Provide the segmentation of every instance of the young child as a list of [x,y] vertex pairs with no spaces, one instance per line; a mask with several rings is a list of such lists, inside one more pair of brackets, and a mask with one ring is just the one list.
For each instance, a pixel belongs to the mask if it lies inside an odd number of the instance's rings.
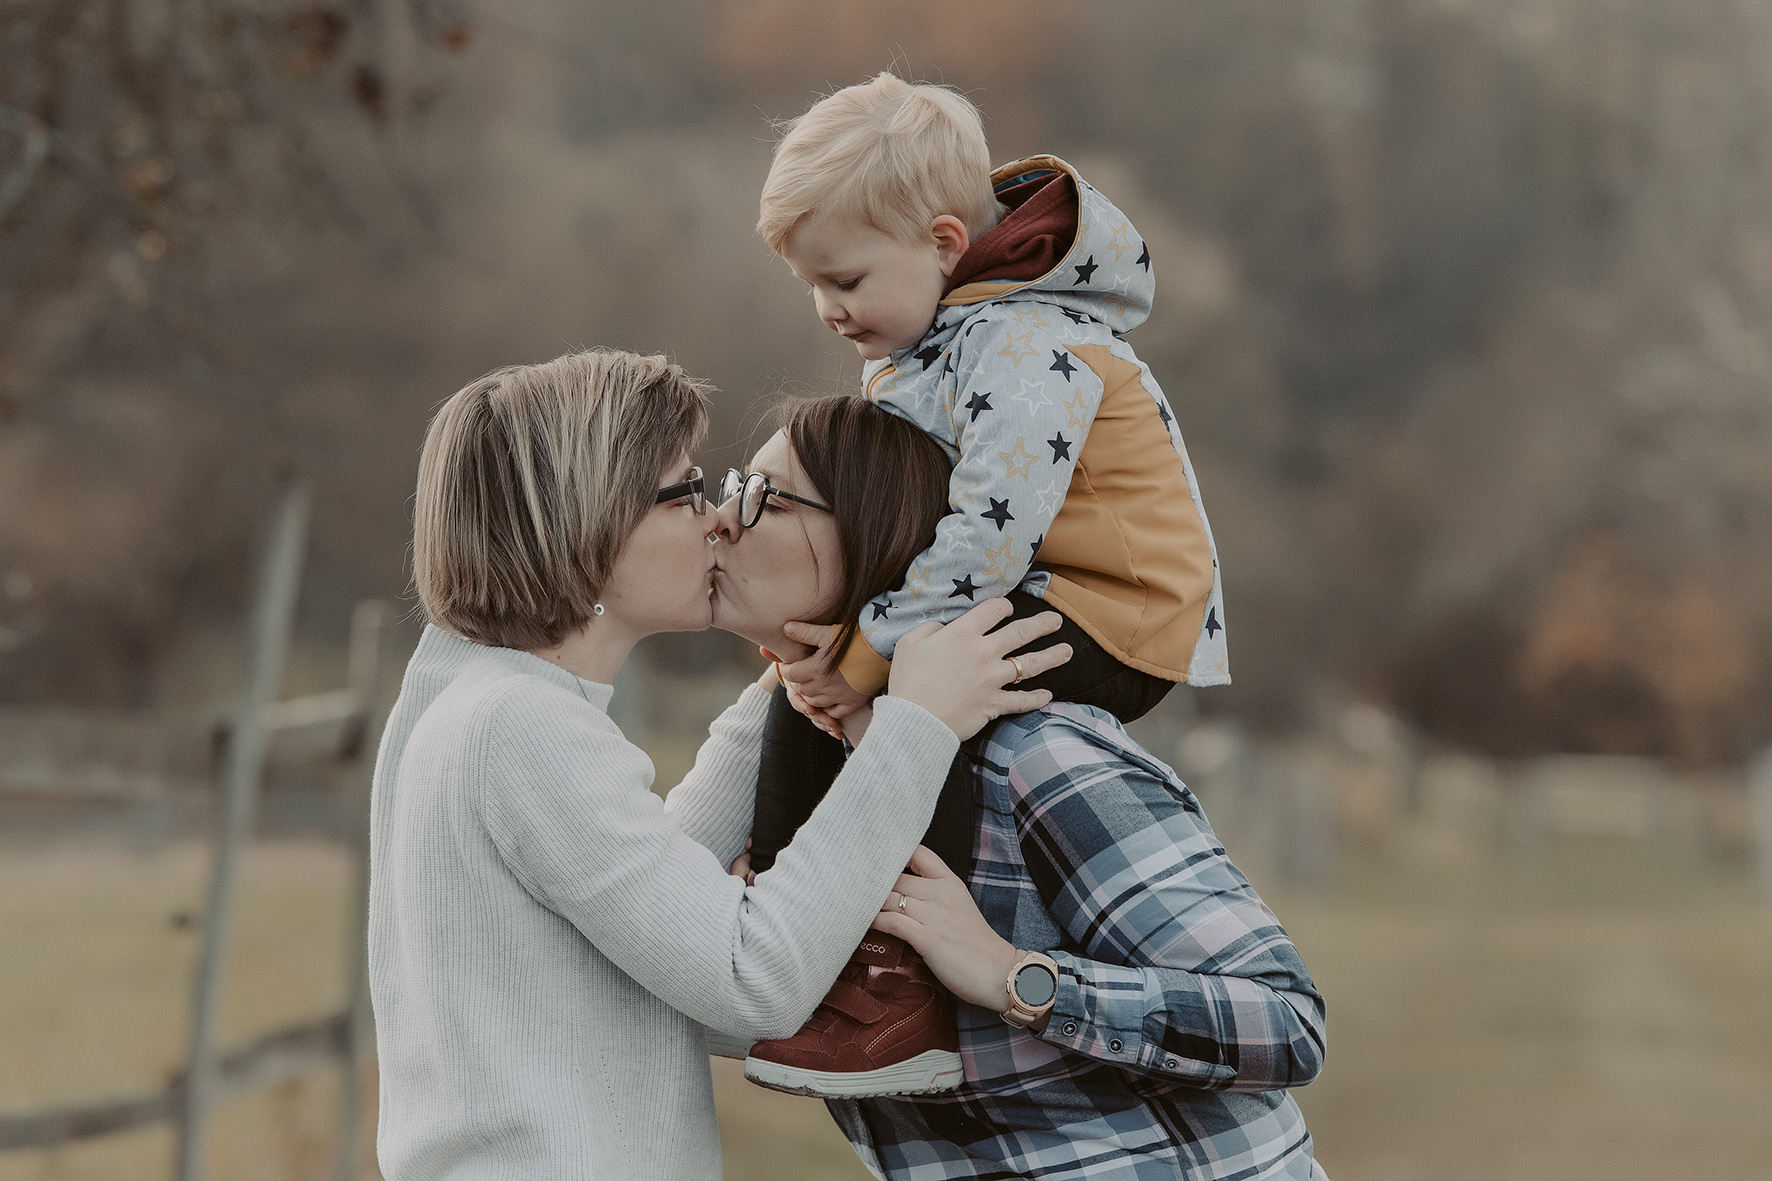
[[[810,288],[818,316],[862,354],[864,396],[931,434],[953,459],[949,514],[900,587],[878,597],[862,612],[861,636],[834,670],[815,657],[783,668],[806,705],[839,718],[882,688],[897,640],[925,621],[948,621],[987,596],[1010,595],[1017,618],[1056,607],[1066,625],[1038,643],[1070,642],[1071,662],[1026,683],[1131,720],[1150,710],[1175,683],[1228,684],[1221,592],[1214,545],[1180,433],[1162,391],[1123,337],[1147,317],[1154,290],[1150,253],[1126,217],[1060,159],[1041,155],[991,170],[980,115],[960,94],[884,74],[815,103],[780,140],[762,196],[759,232]],[[958,1084],[951,1000],[929,995],[932,978],[902,942],[871,932],[827,1002],[798,1036],[753,1047],[746,1076],[779,1089],[836,1096],[925,1092]],[[772,705],[759,779],[751,868],[765,870],[827,788],[841,751],[795,711],[783,690]],[[926,842],[965,878],[972,850],[971,788],[961,756]]]

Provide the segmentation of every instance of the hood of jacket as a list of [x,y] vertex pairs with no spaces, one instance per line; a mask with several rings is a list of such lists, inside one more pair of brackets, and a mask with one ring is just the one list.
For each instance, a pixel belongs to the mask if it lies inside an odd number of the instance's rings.
[[[971,305],[1012,296],[1033,297],[1094,318],[1118,334],[1130,331],[1148,317],[1154,296],[1154,275],[1148,248],[1128,218],[1063,159],[1042,155],[1004,165],[992,173],[993,189],[1010,210],[998,225],[979,239],[961,260],[953,284],[941,303],[932,334],[966,315]],[[1047,260],[1056,256],[1057,262],[1041,270]]]

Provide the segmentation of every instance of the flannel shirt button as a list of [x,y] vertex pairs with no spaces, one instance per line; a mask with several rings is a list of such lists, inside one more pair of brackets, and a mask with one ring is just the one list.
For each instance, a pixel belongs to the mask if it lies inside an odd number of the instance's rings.
[[1165,1067],[1172,1069],[1177,1067],[1179,1062],[1174,1058],[1168,1058],[1165,1062]]
[[1077,1028],[1075,1021],[1067,1021],[1062,1028],[1065,1035],[1074,1035]]
[[1110,1042],[1110,1050],[1114,1052],[1118,1052],[1122,1050],[1122,1041],[1115,1039]]

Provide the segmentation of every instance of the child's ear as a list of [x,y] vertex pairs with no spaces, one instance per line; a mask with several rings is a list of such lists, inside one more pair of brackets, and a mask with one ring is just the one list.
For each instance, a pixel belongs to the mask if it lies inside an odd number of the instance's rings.
[[971,243],[965,224],[959,219],[951,215],[940,215],[931,222],[931,235],[937,250],[939,265],[944,276],[951,277],[961,257],[965,254]]

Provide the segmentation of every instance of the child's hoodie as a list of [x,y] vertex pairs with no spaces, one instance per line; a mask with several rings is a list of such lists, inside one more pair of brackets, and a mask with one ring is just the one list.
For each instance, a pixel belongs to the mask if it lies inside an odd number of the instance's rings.
[[938,439],[953,461],[949,516],[941,521],[933,545],[911,563],[904,585],[864,607],[860,630],[868,643],[852,645],[840,668],[853,687],[870,692],[885,684],[888,662],[899,638],[925,621],[949,621],[973,604],[1020,587],[1063,612],[1124,664],[1165,679],[1202,686],[1229,683],[1221,589],[1213,541],[1181,435],[1161,390],[1122,336],[1147,318],[1155,288],[1149,251],[1126,217],[1061,159],[1037,155],[994,171],[993,186],[1009,213],[964,254],[929,331],[918,343],[864,367],[865,395]]

